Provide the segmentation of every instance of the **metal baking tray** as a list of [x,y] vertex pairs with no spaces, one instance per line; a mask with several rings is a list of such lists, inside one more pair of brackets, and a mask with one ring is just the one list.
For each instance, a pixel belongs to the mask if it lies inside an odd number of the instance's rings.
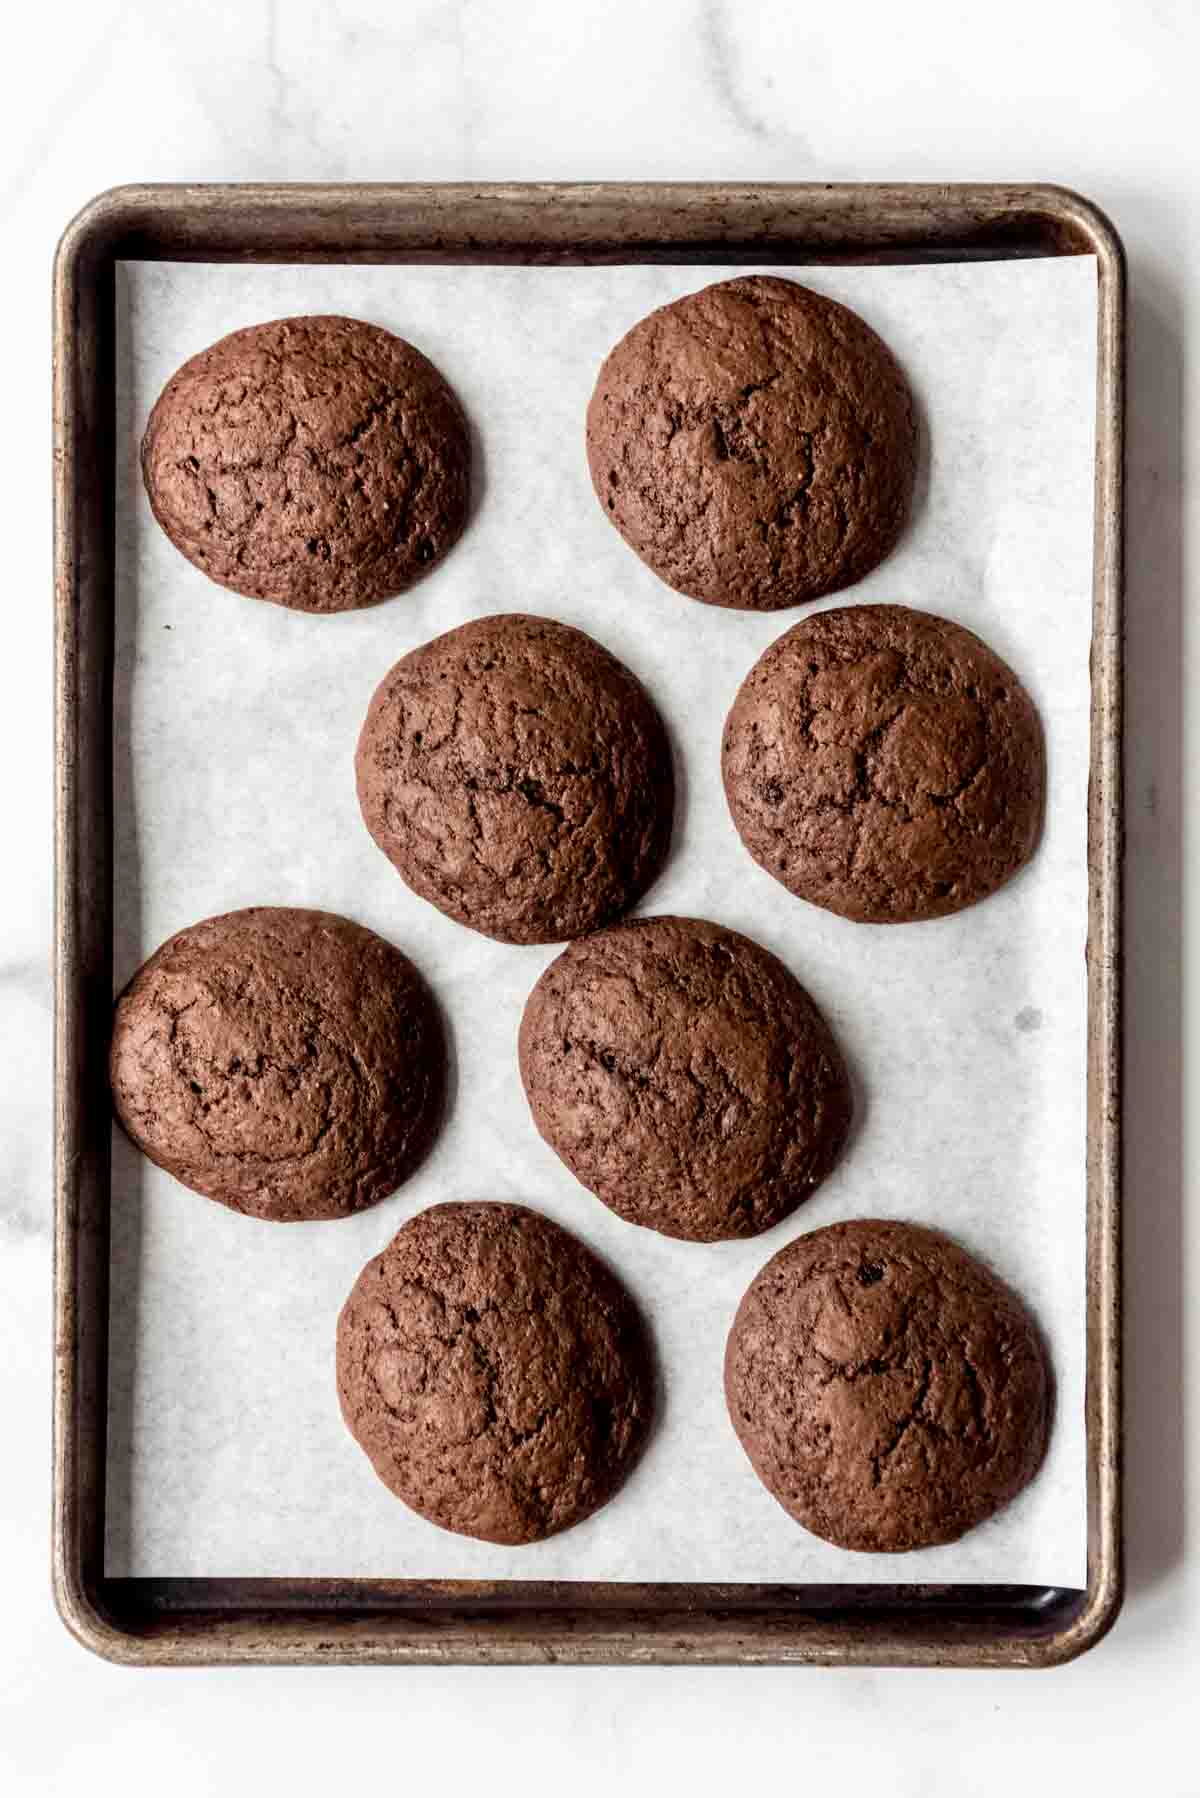
[[[1093,204],[1062,187],[1002,185],[647,184],[387,185],[325,186],[127,186],[99,196],[66,229],[54,272],[56,767],[55,1311],[53,1585],[61,1617],[83,1645],[114,1661],[139,1665],[227,1663],[778,1663],[1036,1667],[1064,1662],[1094,1645],[1112,1624],[1122,1600],[1121,1483],[1120,1049],[1125,255],[1113,227]],[[1096,255],[1099,284],[1089,801],[1086,1396],[1088,1567],[1087,1586],[627,1584],[585,1582],[106,1578],[104,1570],[108,1361],[111,1118],[106,1069],[112,997],[114,544],[114,267],[118,260],[427,263],[880,263],[1083,254]]]

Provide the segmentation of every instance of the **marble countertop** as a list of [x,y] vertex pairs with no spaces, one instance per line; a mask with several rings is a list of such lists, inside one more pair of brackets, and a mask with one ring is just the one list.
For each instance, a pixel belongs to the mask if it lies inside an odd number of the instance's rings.
[[[836,1782],[840,1793],[989,1794],[1070,1781],[1107,1795],[1151,1774],[1163,1798],[1200,1791],[1189,1720],[1200,1644],[1200,1555],[1187,1510],[1200,1448],[1200,1314],[1184,1300],[1200,1270],[1200,1232],[1185,1225],[1184,1202],[1196,1190],[1200,1139],[1183,1133],[1186,1056],[1200,1012],[1200,958],[1183,953],[1197,927],[1199,716],[1183,695],[1200,690],[1200,640],[1191,621],[1200,544],[1200,377],[1183,341],[1200,323],[1200,143],[1194,101],[1200,13],[1188,0],[1011,1],[1000,11],[925,0],[898,14],[881,0],[853,0],[829,13],[778,0],[574,0],[339,0],[210,0],[61,0],[55,9],[26,9],[10,47],[0,183],[8,249],[6,392],[21,430],[5,440],[8,694],[0,710],[8,846],[1,912],[0,1362],[6,1374],[0,1518],[0,1789],[17,1797],[72,1789],[236,1793],[264,1782],[298,1796],[357,1778],[466,1783],[589,1792],[670,1783],[716,1789],[769,1777]],[[95,1662],[61,1628],[48,1595],[51,892],[49,266],[66,219],[97,190],[123,181],[291,179],[1029,179],[1065,182],[1100,202],[1125,238],[1131,274],[1128,611],[1127,1208],[1129,1598],[1113,1635],[1076,1665],[1039,1675],[709,1670],[231,1670],[141,1674]]]

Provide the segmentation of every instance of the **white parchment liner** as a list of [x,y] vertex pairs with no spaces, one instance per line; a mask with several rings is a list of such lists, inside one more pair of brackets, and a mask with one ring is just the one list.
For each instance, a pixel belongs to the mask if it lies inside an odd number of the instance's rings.
[[[1093,258],[914,268],[786,271],[858,308],[900,356],[918,394],[926,433],[914,522],[898,551],[870,579],[832,601],[902,602],[949,615],[980,633],[1018,672],[1039,705],[1049,746],[1046,832],[1033,865],[998,896],[947,921],[886,928],[857,926],[795,900],[748,859],[729,822],[719,779],[720,726],[739,683],[761,651],[804,613],[761,616],[711,609],[671,593],[626,548],[592,497],[583,450],[583,415],[600,360],[620,335],[650,308],[737,270],[706,268],[503,269],[127,265],[118,271],[117,982],[167,935],[205,915],[253,903],[311,905],[346,913],[403,946],[437,989],[452,1028],[456,1067],[452,1110],[439,1146],[416,1178],[381,1206],[345,1223],[281,1227],[241,1218],[190,1193],[143,1161],[114,1133],[113,1339],[108,1570],[112,1575],[258,1575],[754,1581],[1085,1581],[1084,1319],[1086,814],[1096,305]],[[470,617],[511,609],[547,614],[590,631],[641,676],[668,721],[680,759],[679,823],[670,864],[640,909],[705,915],[749,933],[782,957],[825,1008],[856,1071],[861,1119],[844,1162],[811,1203],[769,1235],[741,1244],[683,1245],[621,1223],[574,1181],[533,1131],[519,1082],[514,1040],[525,995],[557,949],[498,946],[447,920],[405,889],[361,826],[353,786],[353,746],[373,686],[400,654]],[[1016,1504],[956,1545],[904,1556],[844,1554],[803,1532],[759,1486],[728,1425],[720,1383],[725,1336],[741,1293],[767,1258],[801,1231],[871,1213],[943,1226],[1015,1284],[1038,1315],[1056,1365],[1058,1412],[1045,1470]],[[617,1499],[584,1525],[542,1544],[511,1550],[450,1536],[414,1516],[382,1487],[340,1421],[333,1380],[334,1320],[359,1269],[414,1212],[440,1199],[513,1198],[545,1210],[607,1257],[647,1310],[666,1380],[661,1420],[640,1469]],[[136,449],[150,404],[178,363],[232,328],[287,314],[327,311],[363,316],[414,340],[450,378],[473,420],[479,475],[474,521],[445,564],[412,593],[353,616],[317,619],[223,592],[182,560],[153,523],[140,488]]]

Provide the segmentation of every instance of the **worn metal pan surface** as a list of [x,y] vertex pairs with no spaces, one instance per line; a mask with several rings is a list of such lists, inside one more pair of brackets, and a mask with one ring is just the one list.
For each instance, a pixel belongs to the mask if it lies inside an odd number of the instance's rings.
[[[100,196],[66,229],[54,275],[57,980],[55,1101],[56,1201],[53,1563],[55,1597],[68,1627],[96,1653],[130,1664],[403,1662],[780,1663],[1039,1666],[1065,1661],[1096,1643],[1121,1606],[1120,1018],[1124,253],[1112,226],[1088,200],[1054,185],[541,185],[129,186]],[[1023,1586],[824,1586],[248,1579],[106,1579],[104,1569],[111,1128],[106,1069],[112,987],[113,854],[112,685],[114,631],[114,264],[123,259],[247,262],[919,262],[1083,253],[1096,256],[1099,286],[1089,842],[1086,1394],[1088,1577],[1084,1589]]]

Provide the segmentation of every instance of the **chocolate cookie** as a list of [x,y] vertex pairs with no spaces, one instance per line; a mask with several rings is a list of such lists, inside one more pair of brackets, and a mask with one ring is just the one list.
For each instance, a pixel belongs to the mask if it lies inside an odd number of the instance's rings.
[[744,1296],[728,1337],[724,1386],[731,1420],[756,1473],[775,1498],[802,1526],[845,1549],[896,1552],[951,1542],[1000,1509],[1032,1479],[1044,1457],[1051,1405],[1051,1377],[1037,1330],[1021,1301],[989,1270],[939,1232],[900,1223],[866,1220],[835,1225],[794,1240],[767,1263]]
[[730,811],[741,838],[755,860],[796,895],[859,922],[884,923],[934,918],[963,909],[1005,884],[1032,855],[1040,832],[1045,780],[1043,740],[1036,710],[1014,673],[974,634],[949,620],[897,606],[857,606],[826,611],[795,626],[766,651],[745,680],[725,722],[722,771]]
[[548,1219],[519,1205],[488,1202],[440,1204],[414,1217],[361,1273],[338,1319],[337,1384],[344,1420],[383,1482],[412,1509],[445,1529],[503,1545],[534,1542],[570,1527],[603,1505],[626,1479],[644,1443],[653,1410],[653,1372],[648,1340],[632,1301],[618,1280],[579,1242]]
[[210,918],[171,937],[139,970],[116,1003],[109,1071],[116,1113],[127,1134],[148,1157],[187,1186],[240,1212],[277,1222],[348,1216],[383,1199],[414,1171],[432,1142],[442,1113],[446,1048],[432,995],[411,962],[391,944],[343,917],[319,911],[258,907]]
[[186,362],[167,383],[151,414],[142,445],[142,470],[152,511],[169,538],[186,557],[224,587],[303,611],[330,613],[361,607],[404,590],[440,560],[462,532],[468,508],[470,455],[467,427],[460,405],[438,370],[414,346],[378,327],[351,318],[317,316],[285,319],[236,331]]
[[908,517],[917,461],[917,433],[910,389],[890,350],[856,313],[791,281],[751,275],[717,284],[656,311],[636,325],[611,352],[601,370],[587,414],[587,452],[594,489],[608,516],[634,551],[672,588],[713,605],[768,611],[794,606],[857,582],[892,550]]
[[411,888],[456,920],[505,943],[536,943],[567,939],[603,925],[629,908],[657,876],[669,846],[673,799],[672,761],[662,721],[634,675],[591,638],[554,620],[520,615],[498,615],[471,622],[430,642],[399,661],[376,689],[360,735],[356,763],[359,801],[369,832]]
[[811,1194],[836,1162],[847,1135],[853,1105],[846,1070],[829,1027],[813,1001],[783,964],[752,940],[709,922],[673,916],[636,920],[575,942],[546,970],[530,994],[520,1028],[518,1062],[537,1130],[577,1178],[621,1217],[673,1237],[702,1241],[753,1236],[776,1225]]

